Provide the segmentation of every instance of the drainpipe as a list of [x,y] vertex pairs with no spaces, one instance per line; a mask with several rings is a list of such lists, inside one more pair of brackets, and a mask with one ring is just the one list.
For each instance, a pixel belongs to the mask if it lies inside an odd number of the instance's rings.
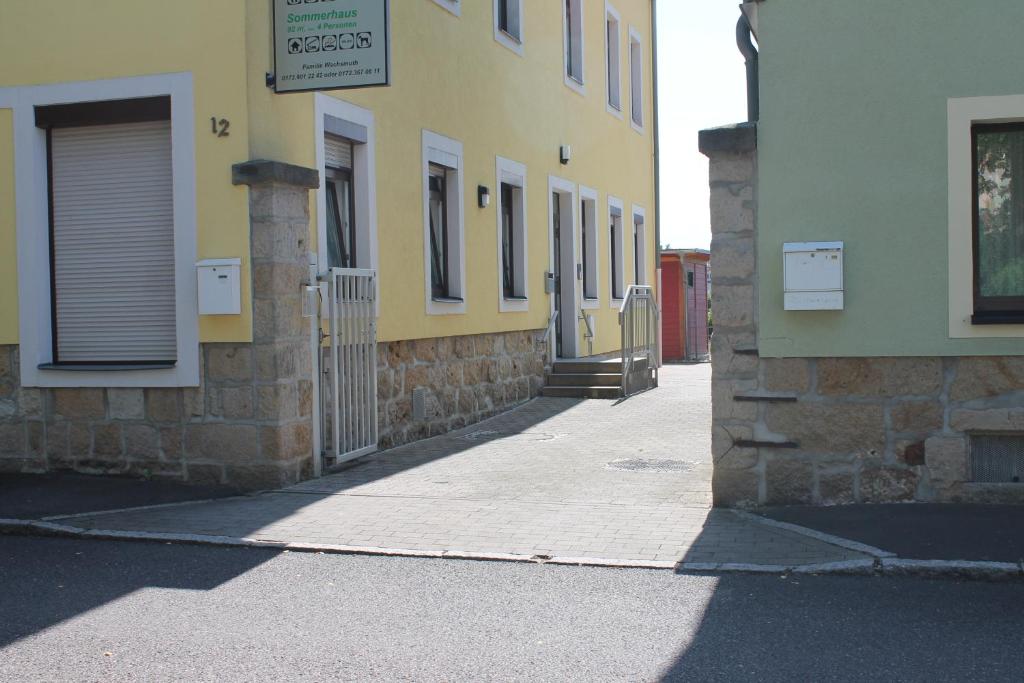
[[[659,101],[658,78],[657,7],[657,0],[651,0],[652,70],[652,91],[653,105],[652,122],[653,144],[655,221],[654,219],[656,269],[655,270],[657,290],[657,301],[661,301],[662,285],[661,254],[661,216],[659,116],[658,105]],[[660,319],[656,332],[658,340],[658,355],[657,362],[660,367],[662,360],[662,327]]]
[[752,28],[745,13],[741,13],[741,18],[737,21],[736,32],[737,46],[745,59],[746,71],[748,122],[756,122],[759,118],[759,74],[758,53],[752,41]]
[[660,146],[658,101],[659,103],[658,74],[657,7],[657,0],[651,0],[652,49],[653,111],[652,123],[653,127],[654,163],[655,228],[656,248],[656,268],[660,269],[661,244],[660,239],[661,212],[660,197]]

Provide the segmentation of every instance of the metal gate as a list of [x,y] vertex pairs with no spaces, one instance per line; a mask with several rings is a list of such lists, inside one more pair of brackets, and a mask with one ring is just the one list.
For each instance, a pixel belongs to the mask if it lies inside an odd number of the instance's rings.
[[336,464],[374,452],[377,448],[378,433],[376,347],[376,306],[377,290],[376,271],[367,269],[333,268],[328,273],[328,300],[327,304],[329,346],[324,349],[323,385],[321,393],[323,409],[321,427],[326,453]]

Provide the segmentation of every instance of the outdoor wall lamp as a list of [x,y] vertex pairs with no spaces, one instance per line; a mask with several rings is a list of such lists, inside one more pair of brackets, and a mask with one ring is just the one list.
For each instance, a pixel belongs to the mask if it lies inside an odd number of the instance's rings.
[[485,208],[489,206],[490,200],[490,192],[488,187],[482,185],[478,185],[478,206],[481,208]]
[[569,145],[561,145],[559,150],[560,154],[560,162],[562,165],[566,165],[569,163],[571,156],[571,149]]

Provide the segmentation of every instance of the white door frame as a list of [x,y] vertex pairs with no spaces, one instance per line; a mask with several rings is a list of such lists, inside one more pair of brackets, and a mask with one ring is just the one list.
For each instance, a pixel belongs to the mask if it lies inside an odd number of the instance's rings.
[[[549,176],[548,189],[549,257],[549,272],[554,272],[554,246],[553,193],[558,192],[560,196],[560,236],[561,308],[558,323],[562,334],[562,358],[578,358],[579,341],[578,334],[579,296],[577,284],[576,262],[577,264],[578,197],[577,186],[570,181],[554,176]],[[555,291],[549,297],[550,311],[553,315],[555,308]]]

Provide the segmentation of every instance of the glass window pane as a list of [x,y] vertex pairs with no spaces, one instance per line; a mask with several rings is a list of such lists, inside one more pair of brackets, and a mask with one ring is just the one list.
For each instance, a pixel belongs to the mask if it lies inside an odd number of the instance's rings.
[[1011,127],[979,127],[976,135],[977,185],[976,208],[977,212],[978,292],[982,297],[1024,297],[1024,126]]
[[516,296],[514,270],[515,261],[514,254],[514,215],[513,211],[514,193],[512,185],[505,183],[501,183],[502,246],[503,293],[506,298]]
[[429,184],[429,208],[430,230],[431,270],[432,295],[438,297],[444,297],[448,295],[447,279],[447,260],[446,203],[445,174],[443,170],[432,167],[430,171]]
[[342,233],[341,220],[339,215],[337,187],[333,180],[327,180],[326,185],[327,235],[327,251],[329,267],[345,267],[342,251]]
[[338,213],[341,219],[341,230],[340,235],[342,239],[341,248],[343,267],[356,268],[354,205],[353,207],[351,177],[347,175],[339,180],[338,203]]

